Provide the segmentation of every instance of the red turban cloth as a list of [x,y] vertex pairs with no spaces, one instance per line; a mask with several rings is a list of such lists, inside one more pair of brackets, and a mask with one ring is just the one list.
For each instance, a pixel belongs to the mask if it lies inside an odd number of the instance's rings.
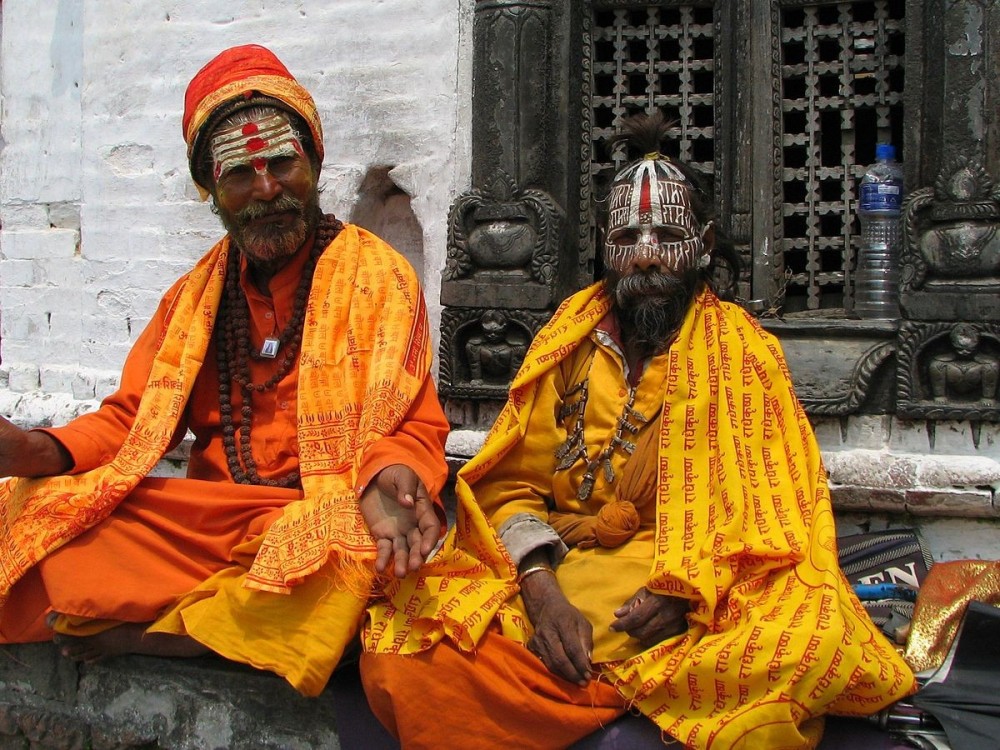
[[[196,158],[204,144],[202,140],[210,134],[202,131],[214,112],[222,105],[234,104],[241,99],[250,104],[256,96],[269,97],[290,111],[300,116],[308,125],[317,157],[321,162],[324,154],[322,130],[315,104],[311,96],[295,79],[271,51],[259,45],[242,45],[225,50],[209,62],[194,76],[186,91],[183,121],[183,128],[192,175],[204,197],[211,186],[200,183],[192,156]],[[229,114],[240,107],[226,107]]]

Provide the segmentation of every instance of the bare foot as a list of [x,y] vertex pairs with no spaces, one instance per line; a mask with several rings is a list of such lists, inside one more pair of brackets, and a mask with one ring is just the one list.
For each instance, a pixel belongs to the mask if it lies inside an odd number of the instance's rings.
[[[59,633],[54,634],[53,641],[59,648],[61,655],[72,660],[88,664],[94,663],[109,657],[127,654],[136,654],[175,657],[193,657],[208,653],[209,649],[200,643],[188,637],[162,633],[145,633],[149,623],[125,623],[102,632],[88,636],[76,636]],[[55,617],[50,617],[47,621],[51,624]]]

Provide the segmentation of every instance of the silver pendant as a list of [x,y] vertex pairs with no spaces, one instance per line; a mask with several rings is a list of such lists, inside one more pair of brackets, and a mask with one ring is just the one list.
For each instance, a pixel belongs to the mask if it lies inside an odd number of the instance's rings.
[[279,350],[280,342],[277,338],[268,337],[264,339],[260,352],[260,357],[274,359],[277,355]]

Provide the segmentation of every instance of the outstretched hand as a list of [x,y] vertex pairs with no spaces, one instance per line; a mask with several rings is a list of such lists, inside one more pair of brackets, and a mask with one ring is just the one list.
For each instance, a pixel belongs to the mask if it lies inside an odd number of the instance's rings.
[[380,471],[363,493],[359,501],[361,513],[376,543],[377,551],[375,566],[378,573],[390,571],[399,578],[417,570],[432,550],[440,535],[441,524],[427,491],[417,475],[410,467],[403,464],[393,464]]
[[626,633],[639,641],[643,648],[650,648],[665,639],[683,632],[687,627],[686,615],[690,610],[689,602],[683,598],[653,593],[643,586],[620,607],[613,612],[616,618],[610,625],[612,630]]

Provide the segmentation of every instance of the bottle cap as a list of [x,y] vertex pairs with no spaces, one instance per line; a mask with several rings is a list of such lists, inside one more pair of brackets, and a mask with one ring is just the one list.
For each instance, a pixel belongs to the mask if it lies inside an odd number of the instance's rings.
[[893,160],[895,157],[895,148],[892,144],[884,143],[878,143],[876,146],[876,153],[875,151],[876,160]]

